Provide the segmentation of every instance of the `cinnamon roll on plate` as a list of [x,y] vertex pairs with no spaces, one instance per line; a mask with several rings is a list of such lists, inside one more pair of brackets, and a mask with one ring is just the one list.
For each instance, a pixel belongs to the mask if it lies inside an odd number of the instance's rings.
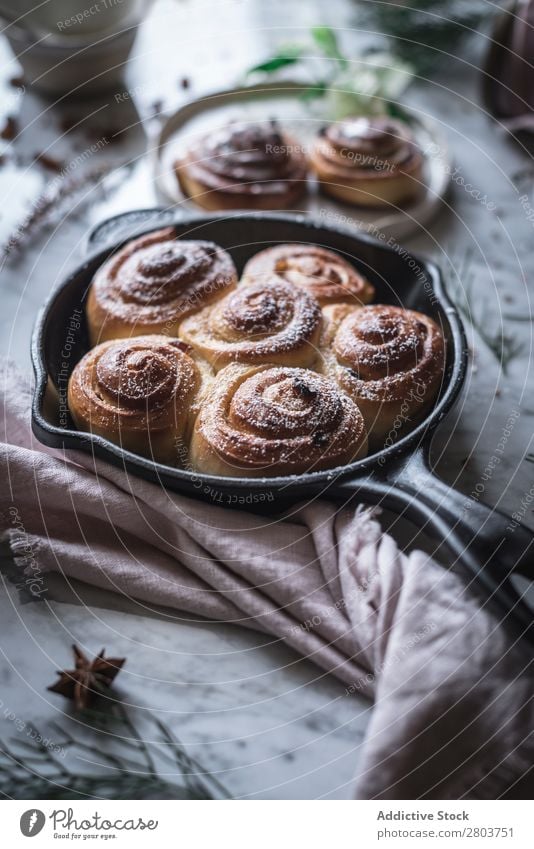
[[91,345],[108,340],[148,334],[160,334],[176,336],[179,323],[186,315],[216,300],[234,287],[237,281],[237,273],[230,255],[220,247],[209,241],[184,240],[176,238],[173,228],[167,228],[141,236],[129,242],[105,262],[95,274],[89,293],[86,310]]
[[102,343],[91,350],[77,363],[70,378],[68,388],[68,407],[78,429],[100,435],[130,451],[170,465],[179,465],[184,459],[193,423],[210,381],[210,371],[187,354],[187,345],[163,336],[147,336]]
[[293,206],[306,190],[307,170],[306,158],[297,143],[279,130],[275,122],[263,124],[230,124],[195,141],[175,164],[176,173],[182,192],[199,206],[208,210],[257,209],[279,209]]
[[324,309],[328,320],[321,342],[322,352],[319,370],[336,382],[338,386],[352,398],[362,412],[372,449],[380,449],[386,446],[389,438],[398,438],[420,421],[434,402],[440,388],[445,366],[445,342],[441,330],[433,320],[422,313],[389,305],[376,305],[355,309],[349,306],[338,305]]
[[341,466],[365,456],[367,449],[367,439],[363,418],[356,404],[331,381],[320,375],[305,369],[284,367],[230,365],[220,372],[196,421],[191,443],[190,460],[195,470],[212,475],[257,477],[296,474]]
[[282,244],[259,252],[247,263],[244,269],[241,284],[247,284],[258,281],[282,280],[303,289],[316,298],[320,305],[332,303],[347,303],[355,305],[362,305],[370,302],[374,296],[374,286],[338,253],[316,245],[296,244]]
[[424,158],[408,126],[400,121],[382,117],[354,117],[329,125],[316,140],[310,156],[310,166],[317,176],[323,191],[334,198],[352,204],[367,207],[400,206],[414,200],[421,194]]
[[303,290],[281,280],[274,280],[240,287],[216,303],[185,319],[180,326],[179,333],[181,338],[188,343],[217,370],[233,362],[252,364],[264,363],[281,364],[288,366],[309,366],[316,359],[322,324],[321,310],[317,301]]

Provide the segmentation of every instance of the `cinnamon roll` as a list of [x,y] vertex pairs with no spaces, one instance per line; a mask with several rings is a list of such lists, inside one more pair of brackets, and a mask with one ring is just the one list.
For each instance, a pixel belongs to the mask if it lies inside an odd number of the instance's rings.
[[424,161],[423,155],[416,143],[410,130],[404,123],[389,118],[379,117],[371,118],[359,117],[346,119],[326,127],[316,141],[310,156],[310,166],[317,176],[324,192],[347,203],[370,207],[405,204],[420,195]]
[[185,319],[180,326],[180,337],[192,346],[217,370],[232,362],[255,364],[264,362],[294,366],[308,366],[316,359],[322,323],[321,310],[317,301],[304,291],[282,281],[275,281],[257,283],[241,287],[213,305]]
[[231,257],[223,249],[211,242],[183,240],[176,238],[173,228],[166,228],[142,236],[128,243],[101,266],[91,284],[86,311],[92,345],[109,340],[153,333],[176,336],[179,323],[186,315],[215,300],[232,288],[237,283],[237,273]]
[[378,305],[355,309],[345,305],[330,309],[330,319],[322,336],[322,356],[318,367],[321,372],[337,382],[338,386],[351,397],[361,410],[373,448],[382,448],[398,438],[420,420],[432,405],[439,390],[445,367],[445,341],[439,327],[432,319],[421,313],[392,306]]
[[367,439],[362,415],[350,398],[325,377],[305,369],[283,367],[230,365],[221,372],[198,416],[191,441],[190,460],[195,469],[208,474],[228,476],[270,476],[296,474],[344,465],[366,455]]
[[337,302],[359,305],[369,303],[374,297],[374,287],[348,262],[341,256],[333,251],[314,245],[284,244],[264,250],[255,255],[246,265],[243,272],[242,283],[246,284],[258,280],[270,280],[281,279],[305,290],[315,297],[321,305]]
[[104,437],[128,450],[167,464],[178,465],[186,453],[191,429],[209,380],[208,370],[187,354],[187,345],[163,336],[146,336],[125,340],[116,340],[103,343],[89,351],[75,366],[68,384],[68,404],[73,420],[78,428]]
[[182,191],[200,207],[210,210],[241,209],[278,209],[292,206],[306,190],[307,170],[306,159],[298,144],[279,130],[275,122],[268,124],[231,124],[196,141],[174,165]]

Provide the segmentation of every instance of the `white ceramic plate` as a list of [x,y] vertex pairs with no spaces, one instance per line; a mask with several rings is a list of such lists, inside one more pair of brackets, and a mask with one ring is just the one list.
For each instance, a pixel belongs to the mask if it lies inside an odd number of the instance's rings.
[[[277,82],[227,90],[189,102],[167,118],[161,128],[152,151],[154,175],[158,192],[167,203],[183,205],[185,209],[200,211],[198,206],[184,196],[180,189],[173,166],[182,151],[198,137],[231,121],[265,121],[276,118],[284,130],[305,147],[309,146],[321,126],[328,122],[297,96],[305,89],[301,83]],[[380,210],[365,209],[344,204],[328,198],[319,192],[317,182],[311,177],[308,193],[299,202],[298,212],[306,212],[327,222],[354,226],[378,237],[383,233],[396,239],[405,238],[430,222],[440,209],[447,190],[451,171],[446,142],[432,121],[423,119],[410,110],[403,108],[403,117],[409,124],[420,147],[425,152],[426,162],[424,177],[426,188],[420,199],[403,209],[392,207]]]

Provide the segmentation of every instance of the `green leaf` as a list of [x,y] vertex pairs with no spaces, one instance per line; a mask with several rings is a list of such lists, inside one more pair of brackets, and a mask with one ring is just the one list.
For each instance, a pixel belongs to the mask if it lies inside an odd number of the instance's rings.
[[340,51],[335,33],[329,26],[319,26],[311,28],[311,34],[316,44],[325,56],[337,60],[341,68],[345,68],[348,64],[347,60]]
[[306,102],[325,95],[328,89],[328,84],[323,81],[311,85],[306,88],[299,97],[302,101]]
[[261,63],[252,67],[247,71],[247,75],[254,73],[274,73],[280,69],[294,64],[298,62],[302,55],[304,47],[297,45],[291,45],[285,48],[282,48],[275,54]]

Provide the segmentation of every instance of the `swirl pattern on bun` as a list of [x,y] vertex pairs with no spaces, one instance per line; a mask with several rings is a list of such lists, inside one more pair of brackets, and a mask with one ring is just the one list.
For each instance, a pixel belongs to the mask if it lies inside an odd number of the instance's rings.
[[100,267],[92,282],[87,305],[87,315],[92,345],[107,340],[154,333],[176,336],[179,323],[185,316],[220,297],[234,287],[237,281],[237,273],[230,255],[214,243],[206,241],[192,241],[176,239],[173,228],[166,228],[130,241]]
[[188,355],[186,345],[162,336],[147,336],[106,342],[90,350],[75,366],[68,385],[68,405],[75,424],[78,428],[104,437],[128,450],[151,458],[157,461],[176,465],[180,458],[181,445],[187,445],[193,422],[205,390],[208,372]]
[[301,473],[340,466],[365,456],[367,449],[367,438],[363,419],[357,406],[333,382],[307,369],[282,367],[230,365],[220,372],[196,421],[191,444],[191,463],[198,471],[214,475],[258,477]]
[[282,280],[305,290],[316,298],[321,305],[338,302],[359,305],[369,303],[374,295],[374,287],[347,261],[335,252],[315,245],[283,244],[258,252],[246,265],[243,272],[242,283],[246,284],[257,281]]
[[445,365],[445,342],[441,330],[433,320],[422,313],[388,305],[377,305],[355,309],[348,307],[332,307],[325,310],[329,320],[322,338],[322,354],[320,370],[336,382],[357,404],[363,415],[371,444],[375,448],[382,448],[393,431],[397,437],[421,419],[435,400],[443,377]]
[[182,191],[198,205],[208,210],[241,209],[277,209],[291,206],[306,191],[307,167],[306,159],[299,146],[288,136],[280,131],[274,121],[268,124],[231,124],[207,135],[194,142],[181,159],[175,163],[176,172]]
[[217,370],[233,362],[252,364],[269,363],[297,366],[308,366],[316,359],[322,324],[321,310],[316,300],[302,290],[281,281],[268,282],[239,287],[229,295],[215,304],[184,320],[180,327],[180,336],[204,357]]
[[310,165],[317,176],[324,191],[337,199],[353,204],[372,207],[405,204],[420,195],[424,158],[407,125],[400,121],[379,117],[371,118],[359,117],[346,119],[326,127],[315,143],[310,158]]

